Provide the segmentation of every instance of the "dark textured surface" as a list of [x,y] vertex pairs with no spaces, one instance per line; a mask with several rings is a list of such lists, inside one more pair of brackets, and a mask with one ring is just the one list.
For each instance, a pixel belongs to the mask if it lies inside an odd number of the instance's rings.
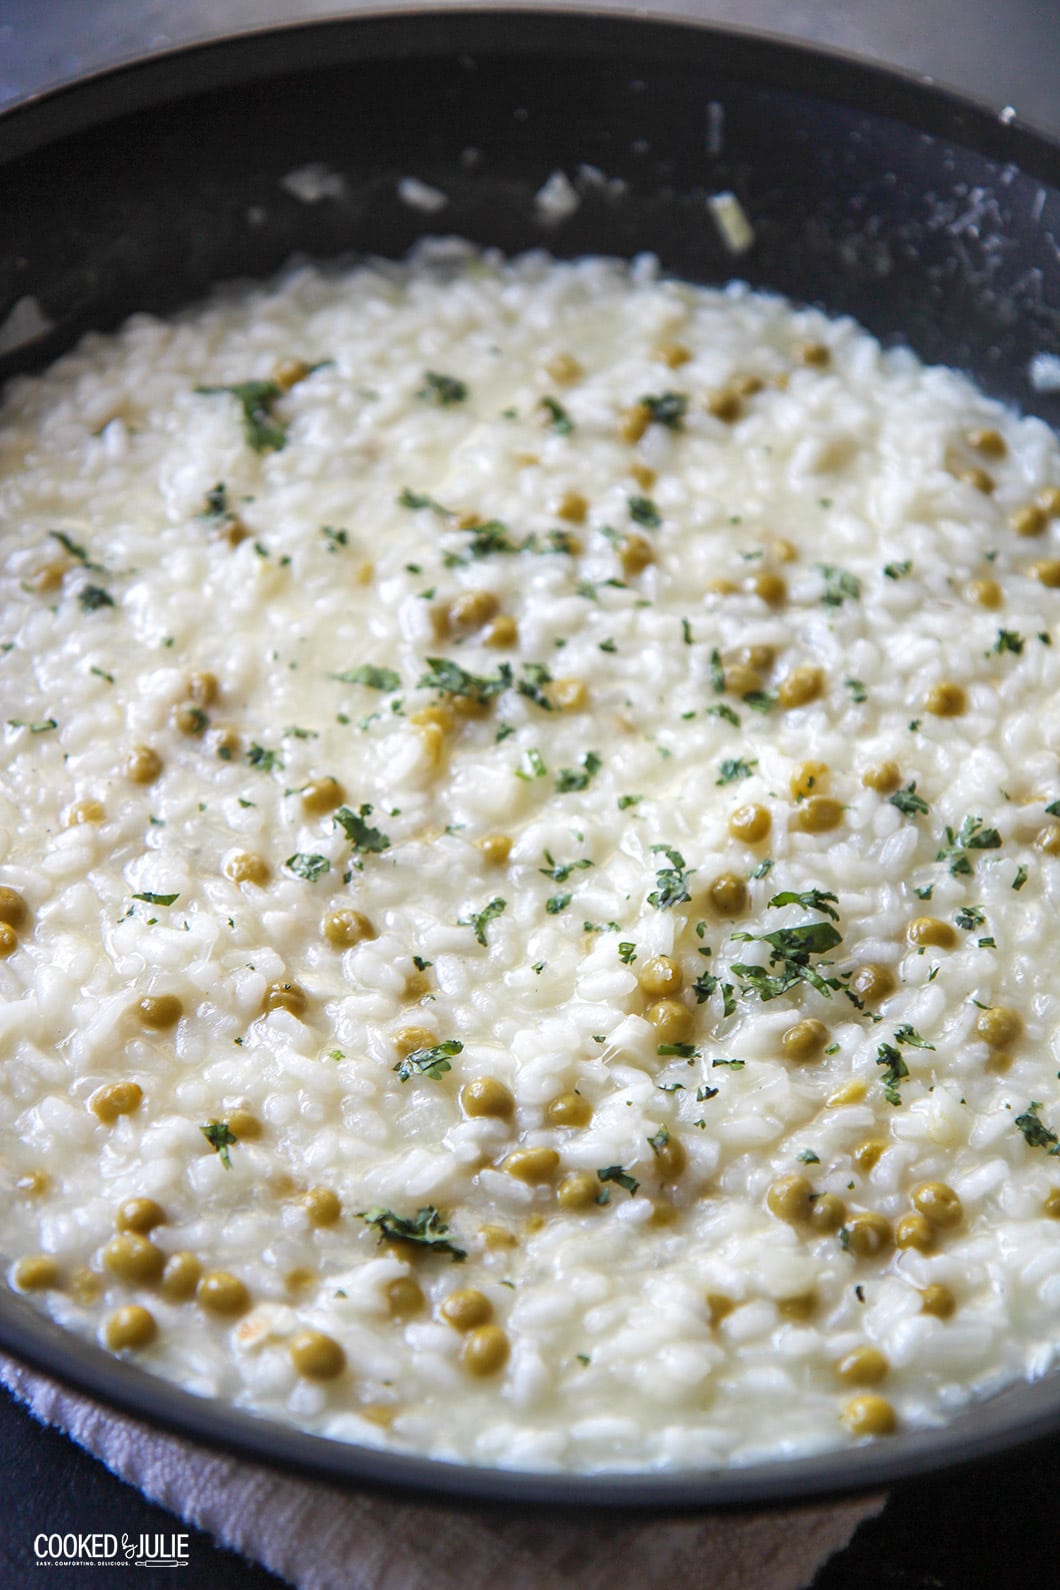
[[33,1545],[37,1533],[106,1532],[135,1538],[141,1533],[170,1535],[177,1526],[171,1513],[146,1501],[139,1491],[121,1481],[60,1432],[42,1426],[4,1390],[0,1400],[0,1582],[4,1590],[86,1583],[96,1586],[122,1585],[131,1590],[275,1590],[285,1582],[216,1546],[206,1536],[192,1530],[187,1570],[107,1568],[46,1568],[37,1566]]

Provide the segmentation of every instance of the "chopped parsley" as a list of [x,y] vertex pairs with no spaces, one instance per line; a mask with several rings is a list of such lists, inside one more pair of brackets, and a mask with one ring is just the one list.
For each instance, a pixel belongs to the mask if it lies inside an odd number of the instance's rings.
[[638,794],[625,794],[617,798],[617,806],[620,811],[628,809],[640,803],[644,797]]
[[710,668],[712,688],[717,693],[722,693],[725,688],[725,682],[724,669],[719,651],[715,646],[710,652]]
[[1014,891],[1019,892],[1026,883],[1028,876],[1027,867],[1021,864],[1018,868],[1011,887]]
[[925,1050],[934,1051],[935,1046],[925,1041],[911,1024],[902,1024],[895,1030],[895,1039],[898,1044],[904,1044]]
[[810,1164],[815,1164],[820,1163],[819,1155],[811,1149],[803,1149],[796,1157],[799,1162]]
[[[551,675],[545,665],[534,662],[522,664],[524,678],[515,682],[515,690],[546,711],[554,710],[553,704],[545,693],[543,687],[551,682]],[[511,670],[503,663],[499,671],[501,676],[505,676],[508,684],[512,683]]]
[[743,694],[742,701],[752,710],[765,714],[771,711],[775,705],[778,698],[777,692],[768,690],[753,690]]
[[246,759],[249,765],[263,772],[271,772],[277,770],[282,770],[284,765],[279,753],[265,748],[257,744],[252,744],[248,750]]
[[96,572],[102,572],[101,566],[91,561],[86,548],[75,541],[67,534],[61,531],[52,530],[48,533],[61,544],[68,553],[83,565],[86,569]]
[[512,541],[506,524],[499,520],[493,519],[470,526],[471,539],[463,554],[449,552],[445,554],[443,561],[447,567],[456,567],[464,565],[472,558],[479,558],[494,554],[514,554],[530,549],[530,542],[518,543]]
[[200,1127],[200,1131],[219,1156],[222,1164],[226,1170],[231,1168],[230,1147],[238,1143],[238,1139],[231,1131],[227,1122],[214,1120]]
[[661,1154],[670,1142],[670,1131],[663,1125],[654,1135],[648,1137],[647,1141],[653,1152],[657,1156]]
[[394,670],[369,664],[363,664],[353,669],[331,676],[336,680],[343,683],[363,686],[374,690],[386,692],[399,689],[401,682],[400,677]]
[[618,946],[618,957],[623,964],[630,965],[634,963],[637,958],[635,941],[621,941]]
[[321,528],[321,532],[325,538],[328,551],[333,554],[341,548],[347,547],[349,543],[348,532],[344,529],[325,525]]
[[689,1060],[697,1058],[699,1051],[692,1043],[671,1042],[657,1045],[657,1055],[664,1057],[677,1057]]
[[825,589],[821,599],[822,604],[831,607],[841,607],[846,600],[859,600],[861,592],[860,581],[853,575],[838,567],[819,563],[817,567],[824,577]]
[[1001,836],[995,828],[983,828],[982,819],[969,815],[965,819],[959,831],[955,833],[952,828],[946,826],[946,845],[936,856],[937,861],[950,860],[950,874],[955,876],[972,874],[973,866],[965,852],[969,851],[997,849],[1002,845]]
[[602,765],[602,761],[597,753],[590,751],[583,757],[580,769],[564,768],[556,774],[555,787],[557,792],[581,791],[587,788],[590,782]]
[[78,591],[78,600],[82,609],[87,612],[115,606],[114,599],[104,588],[91,584],[86,584]]
[[52,731],[58,728],[57,720],[53,718],[33,721],[30,720],[12,719],[7,720],[7,726],[14,728],[28,728],[33,735]]
[[549,428],[559,435],[568,435],[572,433],[575,427],[566,410],[554,397],[546,396],[540,400],[540,405],[547,413],[549,417]]
[[719,776],[715,781],[715,786],[722,786],[745,779],[751,776],[758,764],[756,760],[748,762],[738,758],[727,758],[722,761],[718,768]]
[[696,996],[697,1004],[704,1003],[715,991],[719,982],[718,977],[705,969],[691,986]]
[[454,1263],[466,1259],[466,1251],[454,1245],[447,1235],[449,1227],[433,1204],[420,1208],[414,1217],[402,1216],[389,1209],[379,1206],[373,1206],[358,1216],[378,1233],[379,1241],[410,1243],[440,1253],[449,1253]]
[[640,406],[648,411],[652,422],[678,432],[683,429],[689,401],[686,394],[668,391],[658,395],[642,396],[638,401]]
[[636,1192],[640,1184],[634,1177],[625,1171],[621,1165],[613,1165],[596,1170],[598,1178],[601,1183],[613,1183],[625,1189],[632,1197]]
[[841,942],[841,935],[829,921],[782,929],[763,935],[737,934],[733,937],[746,941],[756,939],[771,946],[769,966],[779,968],[774,973],[759,965],[734,963],[732,971],[744,981],[746,988],[756,992],[764,1002],[780,996],[803,980],[827,997],[831,997],[831,990],[840,987],[839,979],[823,977],[820,971],[809,962],[812,955],[823,955]]
[[768,902],[768,908],[776,908],[792,904],[819,911],[836,921],[840,919],[834,907],[838,897],[833,893],[816,889],[799,892],[788,890],[773,896]]
[[535,778],[542,777],[547,774],[547,769],[539,751],[535,748],[528,748],[526,755],[531,771],[527,773],[516,769],[516,776],[525,781]]
[[886,577],[895,581],[910,573],[912,566],[912,560],[896,561],[884,566],[883,572]]
[[453,511],[446,508],[430,496],[426,494],[416,492],[405,486],[397,498],[399,505],[414,511],[429,509],[445,517],[453,517]]
[[550,897],[546,903],[546,912],[551,915],[555,915],[560,913],[568,907],[573,897],[571,893],[567,892]]
[[507,903],[503,898],[495,897],[479,913],[472,913],[467,917],[458,919],[457,925],[469,926],[473,928],[478,943],[483,946],[487,946],[487,938],[486,931],[490,923],[505,911]]
[[1060,1142],[1055,1134],[1040,1121],[1038,1113],[1042,1106],[1040,1101],[1031,1101],[1028,1105],[1026,1111],[1015,1118],[1014,1124],[1021,1131],[1028,1146],[1045,1148],[1052,1156],[1060,1155]]
[[658,869],[656,879],[658,887],[648,895],[648,903],[658,909],[670,908],[691,899],[688,884],[692,869],[687,869],[683,856],[676,849],[664,844],[651,845],[652,854],[664,853],[670,863],[670,867]]
[[897,791],[888,797],[888,802],[894,806],[905,815],[910,816],[928,813],[930,809],[928,804],[921,796],[916,793],[916,783],[914,779],[905,789]]
[[868,697],[866,688],[862,680],[848,677],[844,679],[844,684],[851,692],[851,696],[853,704],[860,704],[866,701]]
[[421,399],[441,407],[448,407],[467,400],[468,388],[464,382],[451,376],[429,370],[425,372],[424,385],[416,395]]
[[555,863],[550,851],[546,849],[544,853],[549,867],[537,869],[540,873],[558,883],[565,882],[574,871],[585,870],[593,866],[592,860],[585,858],[566,863]]
[[738,729],[741,725],[741,719],[731,706],[726,703],[712,705],[706,709],[706,715],[722,718]]
[[174,904],[179,898],[179,893],[162,894],[146,891],[133,894],[132,898],[152,905],[168,907]]
[[302,853],[298,852],[289,857],[284,864],[289,871],[308,882],[315,882],[330,870],[331,864],[328,858],[318,853]]
[[199,386],[194,390],[201,395],[228,394],[236,399],[242,410],[244,433],[248,445],[256,452],[277,451],[284,449],[287,438],[287,426],[275,419],[273,413],[274,406],[284,391],[275,381],[251,380],[230,385]]
[[390,838],[378,829],[368,825],[364,820],[371,815],[373,807],[365,802],[356,812],[346,805],[340,806],[334,814],[333,821],[335,825],[341,828],[357,853],[370,853],[379,854],[390,848]]
[[203,519],[214,521],[230,520],[233,516],[228,499],[227,485],[223,481],[215,484],[213,488],[207,492],[204,500],[205,506],[198,516]]
[[1025,642],[1022,636],[1017,632],[1004,629],[998,629],[997,638],[992,649],[994,653],[1000,654],[1006,652],[1018,655],[1022,654]]
[[884,1068],[881,1079],[885,1097],[892,1106],[901,1106],[900,1082],[909,1076],[908,1067],[897,1049],[886,1043],[882,1043],[878,1049],[876,1064]]
[[481,705],[486,705],[512,684],[511,668],[504,664],[495,677],[482,677],[469,673],[453,661],[447,659],[428,657],[427,662],[431,671],[420,679],[418,687],[433,689],[440,693],[465,697]]
[[462,1053],[463,1045],[459,1040],[449,1039],[431,1047],[421,1047],[412,1051],[394,1065],[393,1069],[398,1075],[401,1082],[406,1083],[415,1073],[436,1080],[451,1070],[450,1057]]
[[957,927],[966,931],[982,926],[986,920],[985,913],[979,905],[966,905],[959,910],[954,919]]
[[652,529],[659,528],[662,523],[662,518],[655,504],[651,499],[641,495],[629,496],[628,503],[629,513],[634,522],[644,527]]

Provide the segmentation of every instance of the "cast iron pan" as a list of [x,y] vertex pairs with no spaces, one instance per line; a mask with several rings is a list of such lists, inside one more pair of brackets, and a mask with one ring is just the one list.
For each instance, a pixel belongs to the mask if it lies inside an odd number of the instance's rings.
[[[400,256],[425,232],[454,233],[511,251],[543,246],[558,254],[657,252],[666,270],[702,283],[740,277],[858,319],[886,341],[907,341],[923,359],[965,368],[991,393],[1060,426],[1060,394],[1034,390],[1027,373],[1033,355],[1060,350],[1060,146],[934,87],[820,52],[710,28],[588,13],[453,11],[375,15],[251,34],[135,64],[29,102],[0,117],[0,326],[19,299],[35,300],[35,316],[10,323],[51,328],[0,354],[0,377],[47,363],[87,330],[113,327],[133,310],[170,311],[232,276],[267,276],[297,252],[323,259],[356,252]],[[789,1503],[875,1487],[1049,1437],[1060,1429],[1060,1374],[979,1403],[942,1429],[908,1432],[861,1448],[725,1471],[601,1475],[533,1474],[460,1466],[327,1441],[186,1393],[62,1331],[8,1290],[0,1291],[0,1345],[65,1382],[151,1422],[252,1458],[331,1478],[453,1500],[657,1510]],[[752,221],[756,242],[738,261],[726,249],[704,201],[721,189],[736,192]],[[531,196],[560,168],[582,192],[578,210],[552,229],[536,219]],[[447,208],[430,217],[400,201],[396,184],[410,174],[448,194]],[[345,179],[315,203],[299,199],[283,179],[311,164]],[[620,191],[599,183],[585,165],[626,184]]]

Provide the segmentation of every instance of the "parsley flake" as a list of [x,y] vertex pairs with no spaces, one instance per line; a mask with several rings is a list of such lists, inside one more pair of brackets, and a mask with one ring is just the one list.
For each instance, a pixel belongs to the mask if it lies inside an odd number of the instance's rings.
[[674,431],[682,431],[689,401],[686,394],[668,391],[658,395],[643,396],[638,400],[639,406],[647,410],[652,421]]
[[328,858],[318,853],[295,853],[284,862],[285,867],[296,876],[308,882],[315,882],[330,870],[331,864]]
[[645,496],[639,495],[629,496],[628,503],[629,513],[634,522],[644,527],[652,529],[659,528],[662,523],[662,518],[655,503]]
[[92,584],[86,584],[78,591],[78,600],[82,609],[87,612],[115,606],[114,600],[107,590]]
[[464,382],[451,376],[428,370],[424,376],[425,385],[416,393],[419,398],[440,407],[448,407],[467,400],[468,388]]
[[451,1070],[450,1058],[462,1052],[464,1046],[459,1040],[449,1039],[431,1047],[421,1047],[412,1051],[396,1063],[393,1068],[402,1083],[406,1083],[413,1075],[418,1074],[436,1080]]
[[916,781],[914,780],[905,789],[897,791],[888,797],[888,802],[894,806],[905,815],[910,816],[928,813],[930,809],[928,804],[921,796],[916,793]]
[[469,926],[473,928],[478,943],[483,946],[487,945],[486,931],[490,923],[505,911],[507,903],[503,898],[495,897],[481,911],[459,919],[457,925]]
[[719,766],[719,776],[715,781],[715,785],[719,787],[751,777],[758,764],[756,760],[748,762],[738,758],[729,758],[723,760]]
[[226,394],[235,398],[242,409],[244,436],[249,446],[258,453],[283,450],[287,440],[287,427],[272,416],[274,407],[284,391],[275,381],[251,380],[230,385],[199,386],[194,390],[201,395],[215,395]]
[[386,692],[399,689],[401,683],[400,676],[391,669],[370,664],[363,664],[353,669],[332,675],[336,681],[348,684],[363,686],[377,691]]
[[557,792],[581,791],[587,788],[591,780],[602,766],[602,761],[597,753],[590,750],[582,760],[580,769],[565,768],[556,773],[555,788]]
[[614,1183],[628,1191],[631,1197],[636,1193],[640,1184],[634,1177],[625,1171],[621,1165],[613,1165],[596,1170],[598,1178],[601,1183]]
[[373,812],[370,804],[362,804],[357,813],[345,805],[339,807],[333,817],[334,824],[341,828],[357,853],[370,853],[379,854],[390,848],[390,838],[378,829],[368,825],[364,820]]
[[199,1126],[200,1131],[219,1156],[225,1170],[231,1169],[230,1147],[238,1143],[238,1139],[231,1131],[226,1121],[211,1120],[208,1124]]
[[687,869],[683,856],[676,849],[664,844],[651,845],[652,853],[664,853],[670,863],[669,868],[662,868],[657,871],[657,889],[648,895],[648,903],[660,910],[670,908],[692,899],[687,885],[693,869]]
[[837,898],[836,894],[814,888],[807,891],[784,891],[772,897],[768,902],[768,908],[776,908],[792,904],[819,911],[836,921],[840,920],[838,913],[834,908]]
[[892,1106],[901,1106],[900,1082],[909,1076],[908,1066],[896,1048],[884,1042],[878,1049],[876,1064],[884,1068],[881,1079],[885,1097]]
[[1028,1146],[1045,1148],[1052,1156],[1060,1155],[1060,1144],[1056,1135],[1039,1120],[1038,1113],[1042,1106],[1040,1101],[1030,1101],[1025,1112],[1015,1118],[1014,1124],[1021,1131]]
[[448,1253],[454,1262],[462,1262],[466,1257],[466,1251],[454,1245],[447,1235],[449,1227],[433,1204],[420,1208],[414,1217],[403,1216],[381,1206],[374,1206],[357,1215],[378,1233],[380,1243],[388,1242],[413,1244],[440,1253]]
[[819,563],[817,567],[825,578],[825,589],[821,599],[822,604],[831,607],[841,607],[846,600],[859,600],[861,592],[860,581],[853,575],[838,567]]
[[572,433],[575,427],[566,410],[554,397],[546,396],[540,400],[540,407],[546,411],[549,417],[549,428],[558,435],[568,435]]

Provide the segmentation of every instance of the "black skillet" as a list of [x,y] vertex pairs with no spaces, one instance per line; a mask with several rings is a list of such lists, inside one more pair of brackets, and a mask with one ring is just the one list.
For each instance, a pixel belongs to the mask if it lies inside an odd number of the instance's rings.
[[[558,254],[657,252],[666,270],[701,283],[743,279],[857,318],[886,341],[907,341],[923,359],[967,369],[986,390],[1060,427],[1060,393],[1036,388],[1028,374],[1035,355],[1060,352],[1060,145],[935,87],[816,51],[709,27],[553,10],[378,14],[244,35],[127,66],[13,108],[0,121],[0,378],[45,364],[89,329],[112,328],[133,310],[170,311],[232,276],[267,276],[297,252],[324,259],[355,252],[400,256],[425,232],[454,233],[510,251],[543,246]],[[328,1441],[184,1392],[59,1329],[18,1295],[0,1291],[0,1346],[58,1379],[155,1424],[257,1460],[327,1477],[452,1500],[663,1510],[790,1503],[855,1491],[986,1458],[1060,1431],[1060,1373],[981,1402],[941,1429],[908,1431],[866,1447],[724,1471],[604,1475],[533,1474],[453,1465]],[[738,258],[729,251],[705,201],[722,190],[737,194],[754,228],[754,245]],[[559,225],[544,226],[531,198],[555,170],[572,178],[582,201]],[[310,165],[344,177],[339,192],[308,203],[284,179]],[[447,207],[431,217],[398,198],[398,183],[411,175],[447,194]],[[585,165],[625,184],[601,186]]]

